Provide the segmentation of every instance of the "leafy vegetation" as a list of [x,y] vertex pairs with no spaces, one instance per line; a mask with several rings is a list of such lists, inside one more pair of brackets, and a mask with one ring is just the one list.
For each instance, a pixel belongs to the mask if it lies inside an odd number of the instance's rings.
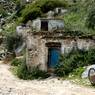
[[5,17],[11,15],[11,12],[12,14],[15,10],[15,3],[11,0],[1,0],[0,3],[0,16]]
[[85,69],[84,67],[80,67],[76,69],[75,69],[69,74],[69,78],[77,78],[75,77],[80,78],[81,78],[81,76]]
[[70,72],[73,72],[73,70],[78,68],[81,67],[90,65],[95,64],[94,61],[95,63],[95,49],[91,49],[87,51],[76,50],[78,51],[76,51],[72,50],[69,54],[66,54],[66,56],[61,56],[60,61],[60,63],[59,63],[57,67],[56,65],[55,72],[57,75],[63,77],[61,76],[69,75]]
[[7,15],[5,11],[4,10],[2,5],[0,5],[0,13],[2,16],[6,16]]
[[45,71],[40,70],[38,66],[36,67],[31,68],[31,72],[30,69],[29,71],[26,65],[26,61],[21,59],[14,59],[11,64],[11,65],[15,67],[13,68],[12,69],[13,73],[20,78],[26,80],[40,79],[44,79],[49,77],[50,75]]
[[23,23],[25,23],[29,20],[31,20],[36,19],[36,18],[41,16],[41,12],[40,8],[32,8],[32,10],[24,15],[23,19],[22,20]]
[[37,67],[32,68],[30,73],[29,69],[28,71],[26,64],[21,64],[23,65],[18,66],[17,72],[17,76],[22,79],[26,80],[29,79],[33,80],[34,79],[44,79],[49,77],[49,74],[47,72],[39,70],[39,68]]
[[12,33],[10,35],[6,35],[6,49],[10,52],[14,52],[15,48],[16,48],[20,45],[21,45],[23,41],[21,36],[17,36],[16,34]]
[[90,11],[92,12],[89,12],[87,20],[87,24],[88,28],[93,28],[91,29],[95,30],[95,9],[94,9],[92,10]]
[[68,9],[68,13],[65,14],[63,18],[65,22],[65,27],[67,30],[74,31],[83,32],[83,34],[88,35],[90,34],[95,35],[95,33],[93,29],[94,29],[94,22],[95,24],[94,15],[95,17],[94,10],[95,6],[93,5],[95,5],[95,1],[93,0],[78,0],[74,3],[71,3],[70,7]]
[[72,81],[74,83],[79,84],[77,85],[82,85],[90,87],[92,87],[92,86],[88,78],[83,79],[82,77],[81,79],[81,76],[85,69],[85,67],[80,67],[78,68],[73,70],[69,75],[69,76],[66,77],[66,79]]
[[16,58],[12,60],[11,65],[14,66],[18,66],[22,64],[22,59],[18,59]]
[[67,3],[65,0],[64,1],[58,0],[40,0],[36,1],[36,3],[30,3],[29,5],[25,6],[26,7],[22,10],[20,12],[22,19],[22,21],[20,21],[25,23],[29,20],[32,20],[38,17],[41,17],[42,15],[50,10],[52,10],[57,7],[67,7],[68,4]]
[[[38,17],[45,16],[46,13],[50,10],[52,10],[57,7],[63,7],[67,9],[68,11],[67,13],[63,15],[63,19],[65,23],[65,29],[67,32],[70,31],[72,32],[72,36],[73,35],[73,31],[76,31],[77,34],[87,35],[92,34],[90,35],[95,35],[95,30],[94,32],[95,24],[95,19],[94,21],[95,13],[95,0],[73,0],[69,1],[65,0],[36,0],[35,3],[30,3],[22,6],[20,2],[20,0],[12,0],[10,1],[16,4],[15,7],[14,14],[11,14],[11,17],[6,18],[11,20],[8,20],[11,22],[7,22],[5,26],[3,27],[4,29],[3,31],[5,34],[6,30],[8,32],[12,31],[15,32],[15,27],[21,23],[25,23],[29,20],[32,20]],[[2,14],[6,15],[6,11],[4,11],[4,9],[2,5],[0,5],[0,9],[1,11],[0,13],[4,13]],[[6,27],[10,24],[12,26],[8,27]],[[14,20],[14,24],[13,22]],[[14,26],[14,30],[13,28]]]

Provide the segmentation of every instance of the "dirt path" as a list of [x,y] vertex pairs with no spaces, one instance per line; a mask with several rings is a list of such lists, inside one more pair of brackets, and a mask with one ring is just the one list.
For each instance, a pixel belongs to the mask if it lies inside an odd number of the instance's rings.
[[9,66],[5,64],[0,64],[0,95],[95,95],[95,89],[82,87],[83,86],[78,86],[68,81],[64,81],[56,79],[57,78],[49,79],[51,78],[41,81],[36,80],[30,81],[28,81],[20,80],[13,75],[12,74],[9,70],[10,66]]

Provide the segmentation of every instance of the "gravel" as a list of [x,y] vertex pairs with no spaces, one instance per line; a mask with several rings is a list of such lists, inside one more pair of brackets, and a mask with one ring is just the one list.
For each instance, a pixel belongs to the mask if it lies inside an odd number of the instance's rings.
[[93,88],[89,88],[82,86],[81,86],[74,84],[67,80],[59,80],[56,78],[50,78],[43,80],[21,80],[19,79],[11,73],[9,69],[10,69],[10,66],[6,64],[2,64],[2,61],[0,64],[0,95],[95,95],[95,89]]

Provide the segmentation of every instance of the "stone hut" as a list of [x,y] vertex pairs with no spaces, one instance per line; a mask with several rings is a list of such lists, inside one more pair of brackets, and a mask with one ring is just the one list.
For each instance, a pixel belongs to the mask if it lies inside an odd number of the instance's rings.
[[40,66],[38,67],[42,70],[49,71],[53,70],[53,69],[58,63],[60,55],[61,54],[69,53],[73,48],[84,49],[88,50],[90,47],[94,47],[95,45],[95,41],[94,37],[79,36],[77,37],[66,36],[64,33],[64,21],[61,19],[48,19],[42,18],[40,19],[40,18],[33,21],[33,26],[32,24],[33,29],[32,30],[27,32],[26,41],[26,63],[29,69],[30,69],[34,66]]
[[45,32],[50,32],[56,30],[63,30],[64,26],[64,23],[62,19],[48,18],[39,18],[33,21],[33,25],[32,26],[35,31],[38,32],[44,31]]
[[59,15],[64,15],[67,11],[67,9],[65,9],[62,7],[57,7],[58,8],[55,8],[54,12],[56,13],[54,14],[58,16]]

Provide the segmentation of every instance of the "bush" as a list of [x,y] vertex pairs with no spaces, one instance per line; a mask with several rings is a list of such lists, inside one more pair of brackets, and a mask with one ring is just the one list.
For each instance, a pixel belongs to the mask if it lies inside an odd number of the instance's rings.
[[93,28],[91,29],[95,30],[95,8],[93,8],[89,13],[88,17],[86,21],[86,24],[88,28]]
[[12,72],[20,78],[21,79],[27,80],[31,79],[29,80],[38,79],[44,79],[49,77],[50,75],[45,71],[40,70],[39,67],[39,66],[31,68],[31,70],[28,70],[27,66],[26,65],[26,61],[21,59],[14,59],[11,64],[12,66],[16,66],[12,69],[14,71]]
[[42,12],[45,13],[51,10],[52,10],[57,7],[67,7],[68,5],[68,3],[64,0],[63,1],[59,0],[38,0],[37,2],[37,6],[39,6],[40,7]]
[[15,58],[15,59],[12,60],[11,65],[14,66],[18,66],[22,64],[22,60],[20,59]]
[[40,17],[45,13],[51,10],[52,10],[57,7],[67,7],[68,4],[67,3],[65,0],[64,1],[58,0],[40,0],[36,1],[36,3],[31,3],[25,6],[25,8],[24,8],[18,13],[21,14],[22,19],[21,22],[25,23],[29,20],[32,20],[38,18],[36,17]]
[[24,64],[26,63],[22,64],[19,66],[18,67],[17,72],[17,76],[22,79],[26,80],[30,79],[34,80],[32,79],[44,79],[49,77],[49,74],[47,72],[39,70],[39,68],[37,67],[32,68],[32,70],[30,71],[28,70],[26,64]]
[[29,74],[30,75],[26,65],[25,62],[23,63],[22,64],[18,66],[16,75],[20,78],[22,79],[26,79],[25,80],[29,78]]
[[39,67],[35,67],[33,68],[32,69],[31,74],[33,79],[36,79],[34,78],[39,79],[44,79],[49,77],[50,75],[45,71],[39,70]]
[[79,68],[72,70],[74,71],[70,74],[74,77],[77,77],[75,76],[80,77],[81,77],[81,76],[85,69],[84,67],[79,67]]
[[55,72],[58,76],[62,76],[69,75],[69,72],[70,74],[73,70],[78,68],[81,67],[89,65],[95,64],[94,61],[95,63],[95,49],[92,49],[88,51],[75,50],[77,51],[72,50],[69,54],[68,54],[63,57],[64,56],[61,56],[60,63],[59,63],[57,67],[56,65]]
[[25,23],[29,20],[31,20],[36,19],[36,18],[41,16],[41,12],[40,8],[32,8],[32,10],[27,13],[26,12],[23,18],[22,22]]
[[15,48],[16,48],[20,45],[22,44],[23,40],[21,36],[18,36],[14,33],[6,35],[6,43],[5,41],[6,45],[6,49],[9,51],[7,52],[14,52]]

